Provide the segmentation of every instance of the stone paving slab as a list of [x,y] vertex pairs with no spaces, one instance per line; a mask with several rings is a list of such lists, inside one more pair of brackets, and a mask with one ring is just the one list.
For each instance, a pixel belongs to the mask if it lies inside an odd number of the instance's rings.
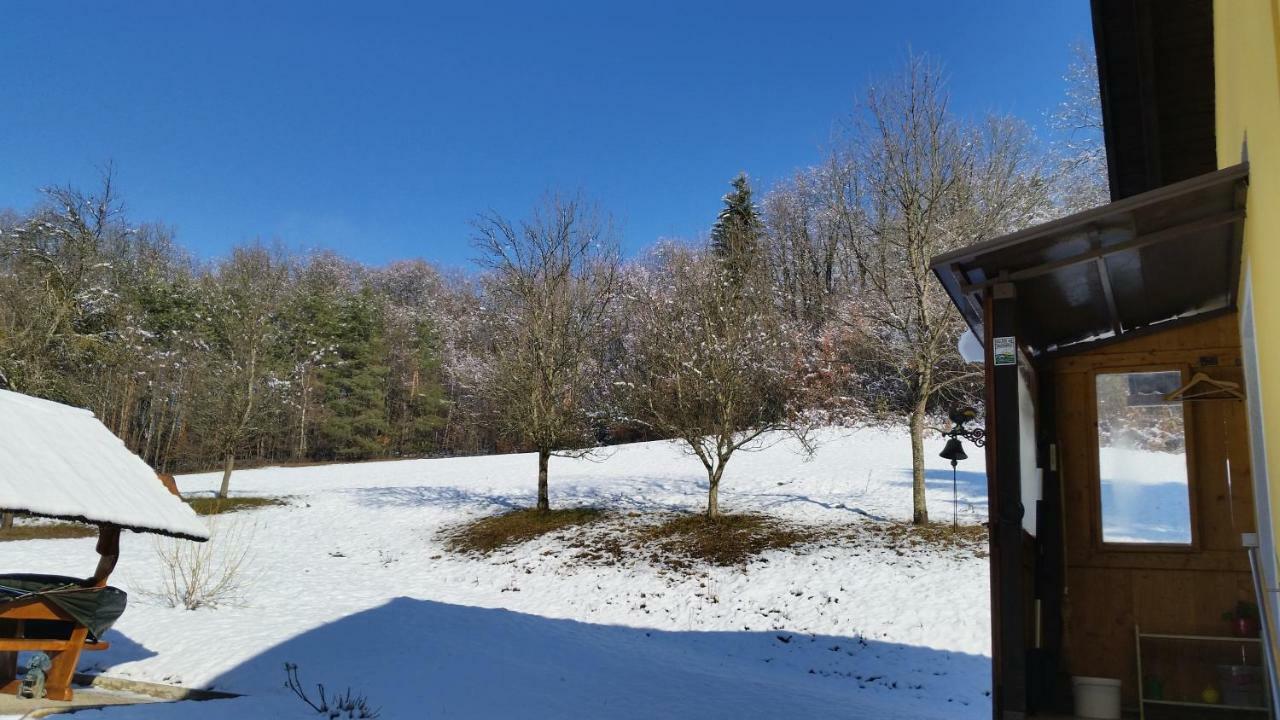
[[159,698],[134,693],[92,688],[75,688],[73,701],[58,701],[46,699],[21,699],[11,695],[0,695],[0,717],[21,717],[38,710],[69,710],[107,705],[128,705],[161,702]]

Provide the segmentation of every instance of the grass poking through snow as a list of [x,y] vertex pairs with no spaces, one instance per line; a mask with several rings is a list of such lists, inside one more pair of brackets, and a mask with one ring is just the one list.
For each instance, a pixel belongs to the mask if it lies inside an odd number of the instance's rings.
[[909,544],[921,544],[943,548],[972,548],[981,549],[987,543],[988,531],[984,525],[959,525],[954,527],[950,522],[933,522],[925,525],[893,524],[888,531],[890,537]]
[[847,524],[807,525],[760,513],[728,514],[713,520],[700,513],[622,513],[593,508],[576,508],[545,512],[523,509],[485,517],[445,530],[442,535],[447,551],[463,554],[492,555],[547,535],[565,544],[568,554],[546,549],[542,555],[555,555],[562,561],[593,566],[623,566],[640,562],[680,573],[696,573],[710,566],[744,567],[754,561],[763,562],[762,554],[774,550],[802,553],[825,547],[851,547],[867,552],[889,552],[901,557],[940,553],[955,557],[986,557],[986,527],[968,524],[954,529],[947,522],[918,527],[904,522],[856,521]]
[[677,568],[700,562],[721,566],[742,565],[765,551],[785,549],[810,542],[816,538],[815,532],[793,526],[775,518],[760,514],[732,514],[713,519],[699,515],[680,515],[643,530],[642,539],[656,545],[653,560]]
[[945,552],[955,556],[987,557],[988,551],[988,531],[984,525],[963,525],[953,528],[950,523],[937,522],[924,525],[894,522],[852,524],[843,534],[847,541],[858,547],[870,549],[878,548],[888,550],[900,556],[921,553]]
[[485,517],[458,527],[449,532],[446,543],[449,550],[457,552],[486,554],[513,545],[519,544],[557,530],[588,524],[604,517],[604,511],[594,508],[569,508],[544,511],[533,509],[519,509],[493,516]]
[[[38,520],[19,518],[12,529],[0,529],[0,542],[48,539],[65,539],[97,536],[97,526],[82,523]],[[187,503],[201,516],[213,515],[263,507],[288,504],[284,499],[271,497],[235,497],[224,499],[213,497],[186,498]]]
[[208,497],[186,498],[187,503],[200,515],[215,515],[249,509],[286,504],[283,499],[271,497],[232,497],[226,498]]
[[0,542],[45,539],[63,539],[95,536],[98,532],[96,527],[87,524],[64,522],[47,522],[35,524],[17,524],[9,529],[0,530]]

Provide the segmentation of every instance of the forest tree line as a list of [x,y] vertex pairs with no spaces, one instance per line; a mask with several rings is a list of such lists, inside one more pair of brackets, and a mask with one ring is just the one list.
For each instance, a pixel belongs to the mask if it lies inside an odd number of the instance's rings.
[[909,427],[916,473],[916,521],[928,520],[923,500],[923,440],[937,411],[958,403],[975,403],[980,375],[955,352],[963,324],[927,268],[930,257],[1105,201],[1105,174],[1089,55],[1081,51],[1068,76],[1068,97],[1053,117],[1066,142],[1043,144],[1023,120],[997,114],[966,118],[951,110],[941,70],[927,58],[911,57],[899,72],[869,87],[819,162],[759,193],[744,174],[734,179],[707,238],[664,242],[626,259],[608,212],[584,196],[551,194],[522,218],[479,214],[470,237],[480,259],[475,272],[446,272],[421,259],[371,267],[329,252],[299,254],[268,244],[251,242],[212,262],[193,258],[163,224],[134,224],[109,171],[96,188],[46,187],[42,204],[28,212],[0,211],[0,387],[91,409],[140,457],[164,473],[265,463],[371,459],[533,450],[539,453],[540,505],[547,504],[548,457],[608,443],[661,437],[682,439],[708,470],[710,512],[725,462],[775,429],[803,438],[817,425],[892,420]]

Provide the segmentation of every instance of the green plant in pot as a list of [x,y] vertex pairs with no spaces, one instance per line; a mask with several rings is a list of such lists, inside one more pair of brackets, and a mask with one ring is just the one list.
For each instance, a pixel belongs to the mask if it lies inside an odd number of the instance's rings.
[[1260,632],[1258,608],[1254,603],[1239,601],[1233,610],[1223,614],[1223,619],[1231,624],[1232,632],[1236,637],[1247,638],[1259,637]]

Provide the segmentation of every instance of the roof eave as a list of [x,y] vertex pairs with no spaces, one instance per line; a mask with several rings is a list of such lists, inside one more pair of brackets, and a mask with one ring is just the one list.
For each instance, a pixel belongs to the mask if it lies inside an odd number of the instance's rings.
[[[1041,275],[1055,275],[1089,263],[1097,265],[1097,286],[1086,292],[1100,305],[1106,300],[1110,331],[1081,336],[1066,325],[1058,336],[1053,326],[1038,326],[1040,339],[1033,343],[1036,355],[1057,356],[1077,353],[1102,344],[1134,336],[1135,332],[1152,332],[1202,320],[1235,310],[1248,170],[1246,162],[1065,217],[935,256],[929,266],[973,333],[985,341],[981,294],[997,282],[1010,282],[1031,288]],[[1205,301],[1200,309],[1163,316],[1146,313],[1146,319],[1122,328],[1106,260],[1127,252],[1137,252],[1167,243],[1196,240],[1209,231],[1220,237],[1225,226],[1230,233],[1228,276],[1217,288],[1187,289],[1187,297]],[[1134,228],[1126,239],[1054,257],[1047,250],[1060,246],[1070,248],[1073,239],[1126,224]],[[1162,217],[1174,208],[1202,210],[1202,214],[1188,213],[1179,224],[1134,227],[1137,217]],[[1226,192],[1235,193],[1228,210]],[[1095,310],[1095,322],[1103,315]],[[1129,310],[1135,309],[1130,296]]]

